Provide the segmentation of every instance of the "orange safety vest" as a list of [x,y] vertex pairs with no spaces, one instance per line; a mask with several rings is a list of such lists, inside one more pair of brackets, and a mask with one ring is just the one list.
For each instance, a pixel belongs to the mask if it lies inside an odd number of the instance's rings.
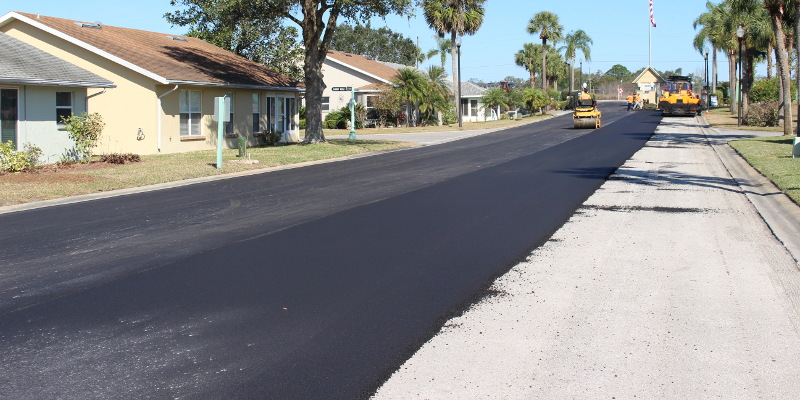
[[629,103],[633,103],[634,98],[633,95],[628,95],[627,98],[627,102]]

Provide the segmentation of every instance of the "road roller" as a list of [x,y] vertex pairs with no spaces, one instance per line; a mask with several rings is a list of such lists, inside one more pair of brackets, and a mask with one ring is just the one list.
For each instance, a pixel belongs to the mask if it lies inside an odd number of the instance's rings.
[[584,93],[580,97],[577,102],[573,116],[574,128],[579,129],[583,129],[585,128],[592,129],[601,127],[601,113],[597,107],[596,102],[588,94]]

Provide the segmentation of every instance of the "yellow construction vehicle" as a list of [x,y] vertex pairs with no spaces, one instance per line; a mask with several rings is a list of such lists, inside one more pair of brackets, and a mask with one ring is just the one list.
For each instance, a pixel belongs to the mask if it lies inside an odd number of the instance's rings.
[[595,102],[588,93],[584,92],[578,98],[573,116],[574,128],[578,129],[583,128],[601,128],[601,119],[602,115]]
[[670,76],[669,80],[665,84],[658,104],[664,116],[673,115],[688,115],[692,116],[701,111],[701,97],[693,93],[690,78],[683,76]]

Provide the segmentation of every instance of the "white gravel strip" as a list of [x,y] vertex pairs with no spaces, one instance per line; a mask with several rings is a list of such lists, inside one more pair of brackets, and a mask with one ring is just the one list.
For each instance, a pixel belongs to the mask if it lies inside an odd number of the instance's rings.
[[800,280],[796,263],[772,234],[732,180],[701,132],[686,118],[665,119],[650,142],[615,173],[552,238],[493,285],[501,295],[486,299],[448,323],[386,382],[373,397],[377,400],[400,399],[676,399],[699,398],[746,399],[796,399],[800,393],[800,336],[797,329]]

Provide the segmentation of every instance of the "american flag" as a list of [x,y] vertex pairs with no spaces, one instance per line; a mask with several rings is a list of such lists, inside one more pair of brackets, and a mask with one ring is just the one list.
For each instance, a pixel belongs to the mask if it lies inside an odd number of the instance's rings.
[[650,12],[650,22],[654,28],[655,26],[656,28],[656,23],[654,19],[653,8],[653,0],[649,0]]

